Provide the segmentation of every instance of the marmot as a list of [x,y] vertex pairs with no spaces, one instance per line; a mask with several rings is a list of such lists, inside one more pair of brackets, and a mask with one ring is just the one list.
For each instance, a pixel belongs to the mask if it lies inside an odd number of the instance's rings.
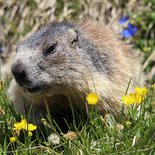
[[116,116],[120,114],[122,105],[121,100],[127,89],[128,83],[132,78],[129,91],[133,90],[134,86],[138,84],[138,79],[140,72],[140,63],[135,59],[135,55],[129,46],[124,44],[113,31],[106,26],[89,22],[81,24],[77,24],[66,22],[54,22],[42,27],[29,37],[17,45],[15,58],[11,68],[11,70],[14,76],[9,89],[9,93],[14,105],[15,109],[22,114],[25,112],[24,108],[31,109],[30,116],[30,120],[34,123],[39,125],[41,117],[46,117],[46,108],[45,103],[48,105],[52,118],[58,122],[65,117],[64,114],[70,108],[70,101],[77,109],[77,110],[85,112],[86,97],[89,92],[96,92],[99,97],[99,103],[95,106],[103,116],[107,112],[112,113]]

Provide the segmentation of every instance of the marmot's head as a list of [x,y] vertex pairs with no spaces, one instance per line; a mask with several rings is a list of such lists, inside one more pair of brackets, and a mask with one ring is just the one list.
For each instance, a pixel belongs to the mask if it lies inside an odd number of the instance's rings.
[[86,81],[83,78],[88,70],[86,63],[89,65],[89,63],[83,61],[87,61],[86,59],[84,60],[85,55],[83,51],[79,46],[79,42],[80,38],[79,37],[80,33],[73,24],[63,23],[53,23],[43,27],[28,38],[17,45],[16,53],[17,53],[14,61],[12,65],[12,72],[18,85],[22,87],[26,91],[32,94],[41,93],[46,93],[50,88],[50,91],[56,92],[56,91],[60,92],[64,90],[63,88],[65,87],[70,89],[71,88],[79,87],[83,88]]

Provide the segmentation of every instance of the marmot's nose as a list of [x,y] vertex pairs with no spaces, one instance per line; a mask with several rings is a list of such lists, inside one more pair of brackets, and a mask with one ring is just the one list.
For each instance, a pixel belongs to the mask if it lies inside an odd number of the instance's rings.
[[27,80],[26,71],[25,70],[22,63],[19,61],[18,61],[14,63],[13,64],[11,68],[12,73],[14,76],[17,83],[22,86],[24,82],[25,83]]

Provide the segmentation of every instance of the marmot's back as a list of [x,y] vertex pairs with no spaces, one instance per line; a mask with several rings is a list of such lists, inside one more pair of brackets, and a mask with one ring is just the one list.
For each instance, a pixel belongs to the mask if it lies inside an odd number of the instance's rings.
[[100,100],[98,106],[101,112],[102,113],[111,112],[117,115],[121,110],[121,98],[125,93],[131,77],[132,81],[130,87],[132,90],[136,83],[140,72],[140,65],[138,61],[134,59],[134,56],[131,50],[128,46],[123,44],[111,30],[105,26],[100,26],[95,24],[89,23],[79,25],[63,22],[61,23],[53,23],[49,24],[37,31],[27,39],[18,44],[16,57],[12,66],[12,72],[15,78],[10,87],[10,94],[17,110],[22,112],[21,99],[25,98],[28,106],[33,104],[36,109],[46,100],[49,105],[51,112],[56,113],[59,109],[63,110],[69,107],[70,103],[68,97],[69,95],[73,105],[74,104],[78,109],[85,109],[85,98],[88,93],[96,91],[98,93]]
[[[96,45],[96,50],[92,51],[97,54],[92,54],[88,52],[91,58],[92,56],[92,61],[96,69],[96,72],[92,71],[92,75],[97,92],[101,95],[106,103],[105,104],[101,104],[102,108],[101,109],[105,107],[107,102],[109,104],[108,105],[107,109],[111,109],[113,113],[116,113],[116,116],[118,111],[120,112],[121,103],[121,99],[122,97],[125,93],[130,80],[131,80],[131,83],[128,91],[133,91],[134,87],[143,83],[143,77],[140,77],[141,71],[141,66],[139,61],[137,57],[136,58],[136,53],[134,53],[129,45],[125,45],[118,37],[117,34],[110,29],[106,26],[102,25],[98,25],[90,23],[85,23],[87,24],[82,24],[80,27],[87,40],[93,44],[95,47]],[[93,59],[95,58],[94,57],[99,59],[97,61]]]

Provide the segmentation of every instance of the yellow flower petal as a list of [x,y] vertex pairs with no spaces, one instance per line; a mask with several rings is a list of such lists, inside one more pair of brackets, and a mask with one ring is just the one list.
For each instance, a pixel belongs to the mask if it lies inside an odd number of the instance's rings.
[[127,105],[130,105],[136,103],[135,95],[132,93],[131,94],[123,96],[122,98],[122,102]]
[[143,96],[147,94],[148,93],[148,89],[145,87],[141,88],[139,87],[135,87],[135,93],[139,95],[143,95]]
[[140,95],[136,94],[135,95],[135,99],[137,104],[143,103],[142,102],[144,99],[144,97]]
[[89,93],[87,97],[86,97],[88,104],[93,105],[97,104],[98,102],[98,95],[95,93],[90,93],[90,95]]
[[16,130],[20,130],[28,128],[27,127],[27,123],[26,119],[23,119],[21,122],[17,122],[14,124],[14,128],[12,129]]
[[14,125],[13,131],[14,130],[22,130],[23,128],[24,127],[20,124],[22,123],[16,122]]
[[28,124],[28,126],[26,130],[29,131],[33,131],[37,129],[37,126],[36,126],[32,124]]
[[13,143],[17,140],[17,137],[13,136],[14,137],[10,137],[10,142]]
[[21,125],[23,128],[24,130],[27,126],[27,120],[26,119],[22,119],[21,124]]
[[127,104],[125,105],[138,104],[142,103],[143,99],[144,101],[144,96],[143,96],[136,94],[131,93],[131,94],[123,96],[122,99],[122,103]]
[[36,130],[37,126],[36,126],[32,124],[28,124],[26,119],[22,119],[22,121],[21,122],[17,122],[14,124],[14,128],[13,129],[17,131],[19,131],[23,129],[23,130],[30,131],[30,132]]

